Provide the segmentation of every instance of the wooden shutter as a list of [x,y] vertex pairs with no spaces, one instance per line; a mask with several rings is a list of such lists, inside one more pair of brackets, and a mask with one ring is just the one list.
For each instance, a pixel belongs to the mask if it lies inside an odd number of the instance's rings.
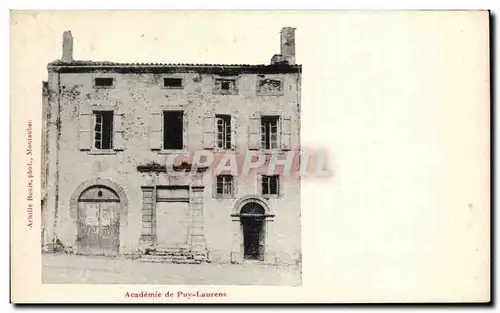
[[237,198],[238,194],[238,191],[237,186],[238,188],[237,181],[237,177],[238,177],[237,175],[233,175],[232,178],[232,196],[233,198]]
[[92,147],[93,142],[92,133],[92,123],[92,114],[90,113],[80,113],[79,118],[79,149],[82,150],[90,150]]
[[116,150],[124,150],[125,148],[125,143],[124,124],[123,126],[124,120],[124,114],[122,113],[115,113],[114,115],[113,128],[113,149]]
[[281,120],[281,146],[282,150],[290,150],[291,148],[291,118],[289,117],[282,117]]
[[231,137],[231,147],[232,149],[236,149],[236,116],[232,116],[230,117]]
[[156,112],[151,114],[150,119],[150,149],[155,150],[161,150],[162,146],[162,113],[158,112]]
[[260,126],[261,128],[260,121],[260,117],[250,117],[249,124],[249,149],[252,150],[259,150],[261,147],[261,137]]
[[203,119],[203,145],[205,149],[213,149],[215,146],[215,117],[211,115],[211,116],[206,115]]
[[256,173],[257,183],[257,190],[255,194],[263,196],[264,195],[262,186],[263,180],[263,175],[258,173]]

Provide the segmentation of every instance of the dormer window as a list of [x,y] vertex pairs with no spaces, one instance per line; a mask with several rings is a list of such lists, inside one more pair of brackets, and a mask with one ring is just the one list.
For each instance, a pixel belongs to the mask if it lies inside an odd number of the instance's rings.
[[94,79],[94,87],[97,88],[112,88],[114,83],[114,79],[110,77],[100,77]]

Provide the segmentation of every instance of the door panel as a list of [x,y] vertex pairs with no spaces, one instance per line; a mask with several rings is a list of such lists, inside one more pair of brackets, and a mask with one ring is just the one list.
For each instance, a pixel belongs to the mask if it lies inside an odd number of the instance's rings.
[[164,246],[168,247],[173,246],[187,245],[189,222],[189,203],[183,202],[157,202],[156,229],[157,246]]
[[117,214],[116,212],[118,203],[114,202],[103,202],[98,206],[100,207],[99,230],[99,244],[101,253],[106,254],[113,254],[118,252],[119,246],[118,236],[119,226],[118,219],[116,218]]
[[119,221],[117,217],[118,202],[78,202],[78,253],[83,254],[95,255],[106,254],[114,254],[118,253],[119,245]]
[[79,202],[79,246],[79,253],[86,254],[100,254],[99,243],[98,227],[99,219],[99,203],[85,202]]

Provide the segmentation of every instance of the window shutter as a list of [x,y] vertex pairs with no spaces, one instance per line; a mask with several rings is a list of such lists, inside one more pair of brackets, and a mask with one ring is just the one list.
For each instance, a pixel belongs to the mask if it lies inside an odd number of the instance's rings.
[[237,175],[233,175],[232,182],[233,182],[232,185],[232,196],[233,198],[237,198],[238,194],[238,191],[237,186],[238,188],[237,179],[238,176]]
[[213,176],[212,183],[212,196],[213,198],[217,198],[218,197],[217,192],[217,175],[213,175],[212,178]]
[[205,149],[213,149],[215,146],[215,117],[213,116],[205,116],[203,119],[203,145]]
[[291,148],[291,118],[289,117],[282,117],[281,122],[281,146],[282,150],[290,150]]
[[236,116],[231,116],[230,120],[231,126],[231,147],[234,151],[236,148]]
[[151,114],[150,119],[150,149],[155,150],[161,150],[162,146],[162,115],[160,112],[156,112]]
[[250,117],[249,124],[249,149],[252,150],[259,150],[261,147],[261,137],[260,126],[261,128],[260,121],[260,117]]
[[264,195],[262,186],[262,182],[263,178],[262,174],[257,173],[254,175],[258,176],[256,177],[257,183],[257,190],[256,194],[259,195],[263,196]]
[[93,141],[92,136],[92,114],[90,113],[80,113],[79,118],[79,149],[82,150],[91,150]]
[[117,113],[119,114],[114,114],[113,129],[113,149],[116,150],[124,150],[125,148],[124,125],[123,127],[124,118],[124,114],[122,113]]

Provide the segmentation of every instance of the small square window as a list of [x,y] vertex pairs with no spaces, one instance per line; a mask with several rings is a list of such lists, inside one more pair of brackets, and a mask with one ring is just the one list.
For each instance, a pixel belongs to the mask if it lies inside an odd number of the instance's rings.
[[279,176],[277,175],[263,175],[262,178],[262,195],[275,195],[275,196],[279,195]]
[[230,90],[230,81],[221,81],[221,90],[228,91]]
[[94,79],[94,83],[95,87],[100,88],[108,88],[113,86],[113,78],[107,77],[99,77],[101,78],[96,78]]
[[218,175],[216,178],[216,192],[217,196],[232,196],[234,192],[234,180],[232,175]]
[[164,78],[163,81],[163,86],[169,88],[182,88],[183,86],[183,79],[181,78],[173,78],[169,77],[171,78]]
[[238,90],[237,91],[236,80],[235,78],[216,78],[214,82],[214,88],[213,86],[214,93],[225,94],[237,94]]

